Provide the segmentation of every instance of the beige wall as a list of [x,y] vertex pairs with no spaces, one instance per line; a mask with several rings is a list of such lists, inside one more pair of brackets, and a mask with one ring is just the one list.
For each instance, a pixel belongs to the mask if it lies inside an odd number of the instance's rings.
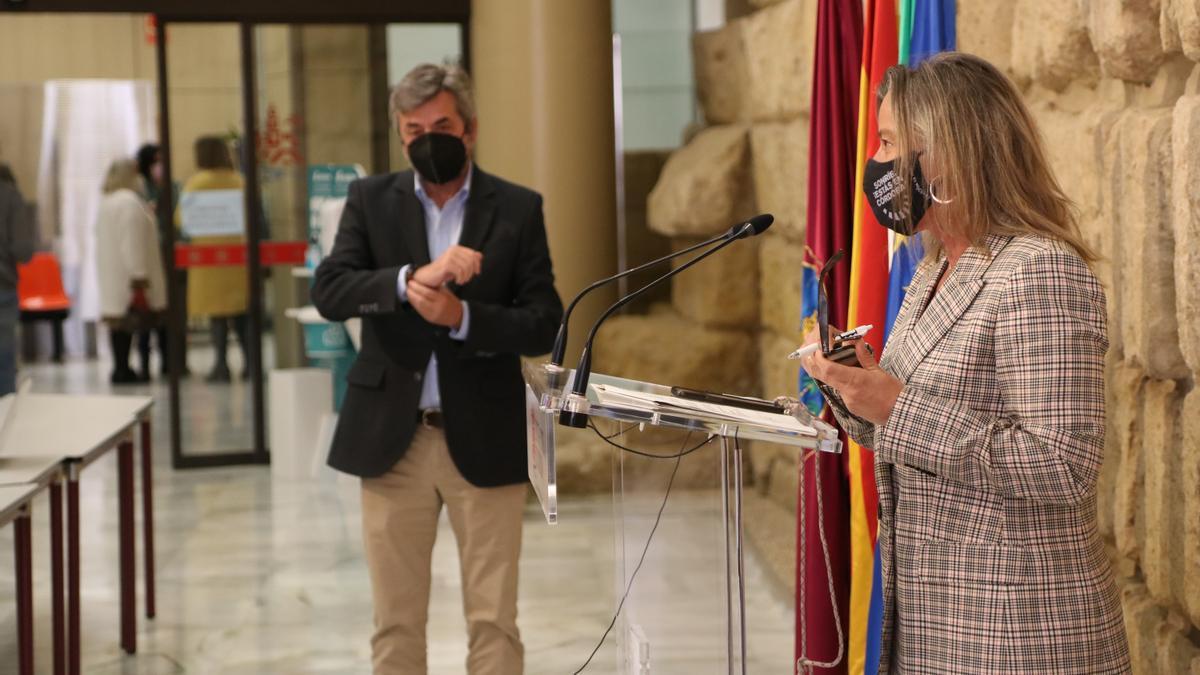
[[29,198],[36,194],[37,176],[41,146],[41,136],[43,109],[42,83],[0,82],[0,162],[9,164],[13,170],[20,189]]
[[167,55],[170,128],[172,151],[172,172],[175,179],[182,182],[195,172],[193,144],[202,135],[242,134],[241,64],[239,30],[235,24],[220,24],[177,24],[168,27]]
[[84,78],[155,79],[154,47],[145,40],[145,15],[72,14],[60,15],[43,14],[15,15],[7,12],[0,23],[0,82],[40,82],[47,79]]
[[[28,195],[36,182],[41,126],[41,84],[48,79],[138,79],[156,82],[157,70],[154,46],[146,40],[146,15],[50,14],[6,15],[0,23],[0,83],[6,95],[0,107],[0,161],[12,162]],[[179,179],[193,173],[192,143],[197,136],[208,133],[225,133],[241,127],[240,69],[237,28],[232,24],[190,24],[170,26],[167,44],[170,82],[171,132],[175,150],[172,170]]]
[[42,116],[42,82],[52,79],[96,78],[153,80],[155,76],[154,48],[144,39],[144,15],[103,15],[93,14],[55,15],[42,14],[14,15],[6,13],[0,23],[0,161],[11,164],[23,191],[29,198],[35,194],[41,138]]
[[303,52],[304,103],[307,127],[307,147],[310,163],[358,163],[371,170],[371,105],[368,29],[364,26],[332,27],[320,26],[297,29]]

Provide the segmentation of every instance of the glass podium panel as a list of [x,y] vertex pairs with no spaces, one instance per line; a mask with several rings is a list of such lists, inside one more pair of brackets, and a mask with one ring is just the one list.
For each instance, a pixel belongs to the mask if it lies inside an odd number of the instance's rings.
[[[615,566],[614,593],[622,612],[614,629],[617,651],[616,672],[622,675],[793,672],[795,598],[767,578],[761,562],[751,549],[739,556],[739,504],[737,451],[729,443],[724,450],[719,438],[680,459],[652,459],[613,449]],[[683,449],[695,447],[704,437],[694,433]],[[779,537],[794,538],[794,531],[779,532]],[[626,443],[638,448],[635,437]],[[682,438],[687,432],[672,432]]]
[[[530,424],[530,476],[550,523],[557,522],[556,504],[545,498],[557,494],[553,469],[556,421],[585,415],[598,431],[636,452],[613,448],[614,608],[620,613],[613,630],[617,646],[616,672],[621,674],[793,672],[794,602],[768,576],[744,543],[744,487],[749,469],[742,446],[749,439],[765,440],[795,447],[796,451],[840,452],[836,429],[803,413],[797,402],[789,402],[786,413],[764,417],[671,405],[669,387],[597,374],[591,375],[586,398],[570,394],[575,372],[528,362],[524,368]],[[780,535],[794,542],[794,519],[782,519]],[[650,404],[639,394],[660,397],[665,405]],[[606,397],[604,388],[625,392]]]
[[[728,639],[727,566],[720,477],[719,444],[713,442],[679,459],[650,459],[614,449],[614,474],[615,598],[625,600],[614,633],[618,650],[617,673],[727,673]],[[677,489],[673,482],[682,483],[681,474],[692,484],[699,475],[710,489]],[[688,438],[688,448],[697,442]]]

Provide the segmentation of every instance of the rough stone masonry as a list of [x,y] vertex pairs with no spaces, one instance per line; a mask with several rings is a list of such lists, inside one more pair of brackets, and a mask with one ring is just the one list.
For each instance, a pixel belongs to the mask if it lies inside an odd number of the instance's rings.
[[[1078,207],[1085,234],[1105,258],[1097,267],[1109,297],[1108,449],[1098,488],[1098,523],[1116,565],[1137,673],[1200,673],[1200,392],[1195,386],[1200,360],[1200,8],[1198,0],[958,0],[958,47],[995,62],[1018,83],[1039,122],[1056,175]],[[671,305],[611,322],[596,358],[598,370],[668,382],[765,395],[795,393],[795,372],[779,357],[799,339],[799,267],[804,238],[808,113],[816,0],[752,0],[755,10],[693,40],[696,85],[707,125],[668,161],[648,205],[650,226],[682,246],[759,211],[773,212],[779,220],[758,246],[722,262],[724,274],[692,275],[673,292]],[[752,451],[754,481],[749,536],[785,588],[794,580],[794,515],[797,473],[796,452],[761,445]],[[721,287],[736,270],[743,283],[735,289]],[[677,353],[684,342],[702,349],[689,357]]]

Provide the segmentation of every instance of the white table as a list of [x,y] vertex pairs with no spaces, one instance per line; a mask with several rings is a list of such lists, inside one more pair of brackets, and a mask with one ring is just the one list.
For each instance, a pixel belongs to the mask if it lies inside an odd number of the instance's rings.
[[7,456],[0,449],[0,486],[12,486],[33,484],[42,489],[52,485],[61,479],[63,456],[57,457],[25,456]]
[[10,486],[0,486],[0,527],[13,523],[14,529],[14,553],[16,589],[18,647],[18,674],[23,675],[33,675],[33,653],[34,649],[33,632],[32,553],[30,517],[30,502],[42,488],[35,484]]
[[[143,521],[147,618],[155,615],[150,413],[154,399],[147,397],[123,396],[87,396],[44,394],[22,394],[16,399],[0,434],[0,460],[18,461],[14,473],[34,470],[20,465],[20,461],[48,460],[59,462],[66,479],[66,657],[56,650],[56,659],[65,658],[67,674],[81,674],[80,550],[79,475],[82,470],[113,449],[118,451],[118,481],[120,546],[121,646],[128,654],[136,653],[136,625],[133,454],[135,428],[141,427]],[[52,537],[54,528],[58,480],[50,479]],[[53,550],[55,584],[61,587],[62,564],[61,549],[57,558]],[[55,598],[55,616],[61,616],[61,598]],[[56,647],[61,639],[59,621],[55,620]],[[57,662],[55,672],[64,672]]]

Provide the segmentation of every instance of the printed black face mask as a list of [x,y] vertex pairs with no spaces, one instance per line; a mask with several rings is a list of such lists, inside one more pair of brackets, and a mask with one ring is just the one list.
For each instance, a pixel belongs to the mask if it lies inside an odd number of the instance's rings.
[[[911,235],[924,215],[930,200],[930,193],[928,184],[923,177],[918,159],[919,155],[915,155],[912,160],[913,170],[913,189],[909,191],[901,190],[901,181],[896,170],[896,160],[885,162],[878,162],[872,159],[868,159],[864,172],[863,190],[868,203],[878,222],[885,227],[903,235]],[[905,202],[909,202],[912,208],[906,208]]]

